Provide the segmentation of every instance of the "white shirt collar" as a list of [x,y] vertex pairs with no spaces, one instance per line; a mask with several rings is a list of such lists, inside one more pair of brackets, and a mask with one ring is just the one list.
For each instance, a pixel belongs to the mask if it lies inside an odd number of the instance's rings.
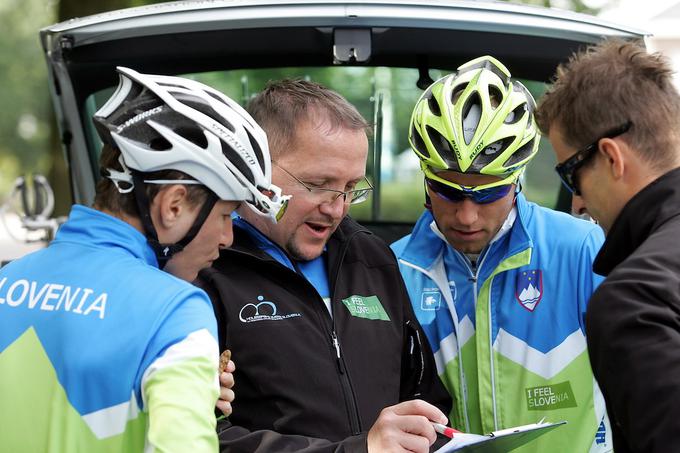
[[[517,207],[513,204],[512,208],[504,222],[501,226],[499,230],[487,246],[487,247],[503,237],[512,227],[517,217]],[[445,242],[448,243],[443,233],[439,229],[434,218],[430,225],[430,229],[432,230],[435,235]]]

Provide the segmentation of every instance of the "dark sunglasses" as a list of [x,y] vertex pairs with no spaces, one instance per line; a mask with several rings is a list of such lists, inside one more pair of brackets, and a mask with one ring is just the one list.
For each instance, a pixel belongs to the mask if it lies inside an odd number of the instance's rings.
[[462,190],[425,177],[426,186],[431,190],[444,199],[451,202],[460,202],[467,198],[478,204],[488,204],[496,201],[506,196],[512,188],[512,184],[508,184],[477,190],[462,186]]
[[562,182],[569,191],[578,196],[582,196],[577,185],[577,178],[576,171],[580,168],[597,152],[599,141],[605,138],[611,139],[626,133],[633,125],[632,120],[624,124],[608,131],[595,141],[578,151],[573,155],[555,167],[555,170],[558,174]]

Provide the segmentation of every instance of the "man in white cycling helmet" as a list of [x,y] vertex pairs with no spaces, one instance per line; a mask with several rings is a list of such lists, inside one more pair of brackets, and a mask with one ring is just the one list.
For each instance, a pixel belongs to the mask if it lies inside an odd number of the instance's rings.
[[265,133],[244,110],[224,95],[198,82],[175,77],[146,75],[121,67],[119,87],[112,97],[93,117],[104,146],[94,208],[76,205],[50,245],[0,269],[0,384],[2,447],[12,452],[55,451],[217,451],[214,408],[219,393],[217,382],[218,353],[216,324],[210,301],[203,291],[161,269],[191,280],[232,242],[231,212],[243,202],[262,215],[274,218],[284,210],[287,200],[271,182],[270,157]]
[[586,348],[584,318],[588,299],[601,280],[590,268],[604,237],[597,225],[530,203],[520,191],[520,176],[537,152],[540,136],[534,117],[535,101],[527,89],[496,58],[485,56],[473,60],[432,84],[417,102],[413,112],[409,137],[411,146],[421,161],[426,197],[426,208],[411,234],[393,244],[415,313],[434,351],[438,372],[453,398],[452,425],[463,431],[483,433],[535,422],[543,418],[550,421],[568,420],[568,424],[517,450],[521,452],[610,452],[611,440],[602,396],[593,377]]

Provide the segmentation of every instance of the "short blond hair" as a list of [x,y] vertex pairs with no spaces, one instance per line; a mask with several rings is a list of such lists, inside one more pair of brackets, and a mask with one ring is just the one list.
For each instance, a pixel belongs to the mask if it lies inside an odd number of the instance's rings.
[[267,133],[272,160],[277,158],[294,144],[297,127],[305,121],[312,119],[325,118],[332,129],[341,128],[353,130],[364,130],[368,135],[370,126],[354,106],[342,96],[318,83],[301,79],[283,79],[276,81],[270,81],[263,90],[254,97],[248,104],[246,108],[253,118]]

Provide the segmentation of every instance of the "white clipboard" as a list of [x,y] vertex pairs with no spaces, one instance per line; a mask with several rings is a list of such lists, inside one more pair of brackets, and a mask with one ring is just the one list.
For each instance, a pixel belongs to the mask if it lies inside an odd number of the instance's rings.
[[434,453],[442,453],[456,452],[465,453],[506,453],[527,443],[567,423],[566,421],[552,423],[544,423],[542,422],[499,430],[486,435],[482,435],[463,433],[456,433],[452,439],[446,444]]

